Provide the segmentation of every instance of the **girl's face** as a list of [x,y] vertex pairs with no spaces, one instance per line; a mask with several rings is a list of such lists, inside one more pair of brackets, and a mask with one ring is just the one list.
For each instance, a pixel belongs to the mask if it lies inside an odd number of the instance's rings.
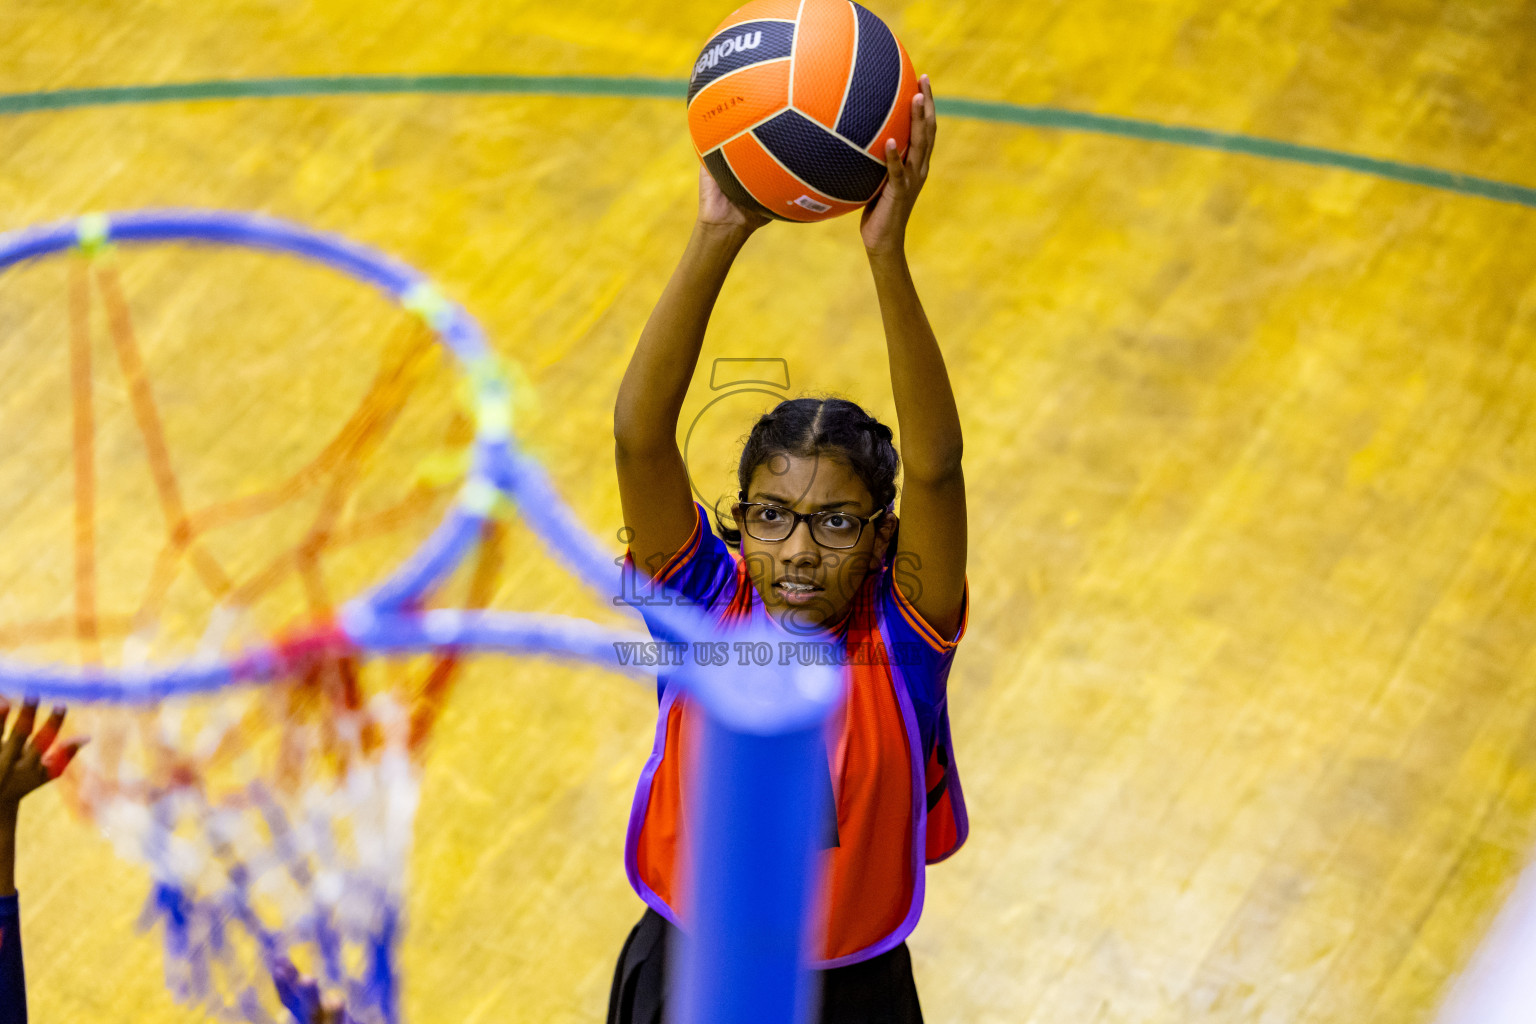
[[[848,606],[869,571],[879,565],[897,521],[889,513],[863,525],[856,543],[849,548],[827,547],[814,538],[808,521],[797,522],[786,540],[759,541],[746,530],[742,508],[734,510],[737,528],[742,531],[741,551],[751,579],[766,608],[787,632],[807,633],[836,622]],[[749,503],[766,503],[801,513],[829,511],[863,519],[876,512],[870,491],[845,462],[833,455],[814,458],[778,455],[756,468],[745,500]],[[786,582],[812,585],[811,591],[786,587]],[[770,516],[782,522],[782,512]]]

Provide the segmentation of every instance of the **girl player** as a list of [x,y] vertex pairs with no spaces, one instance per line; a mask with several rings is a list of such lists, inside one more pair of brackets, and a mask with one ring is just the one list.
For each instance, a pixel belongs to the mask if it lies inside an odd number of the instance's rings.
[[[0,1024],[24,1024],[28,1021],[23,970],[18,897],[14,879],[16,834],[20,800],[63,772],[85,741],[78,740],[54,747],[66,711],[56,707],[34,735],[36,703],[24,703],[4,740],[0,742]],[[4,727],[12,707],[0,697],[0,730]]]
[[[904,250],[906,224],[927,176],[937,123],[927,76],[912,103],[911,146],[904,162],[887,142],[888,184],[862,216],[861,230],[882,313],[905,467],[900,524],[894,511],[898,457],[890,429],[848,400],[803,398],[781,403],[754,425],[740,461],[733,526],[711,533],[703,506],[691,501],[687,471],[676,443],[678,419],[714,302],[738,251],[765,219],[730,203],[701,168],[699,217],[686,251],[637,344],[616,401],[616,463],[629,547],[625,563],[705,609],[719,623],[766,616],[790,636],[882,655],[848,659],[844,701],[827,734],[835,820],[827,823],[823,947],[818,953],[822,1022],[900,1024],[922,1020],[906,942],[921,912],[924,864],[947,857],[963,842],[968,827],[951,753],[944,684],[967,618],[967,534],[960,423],[942,356],[910,277]],[[648,909],[623,946],[610,994],[609,1024],[661,1024],[669,955],[678,922],[678,855],[683,843],[685,774],[679,763],[692,712],[663,673],[655,746],[637,788],[626,847],[627,875]]]

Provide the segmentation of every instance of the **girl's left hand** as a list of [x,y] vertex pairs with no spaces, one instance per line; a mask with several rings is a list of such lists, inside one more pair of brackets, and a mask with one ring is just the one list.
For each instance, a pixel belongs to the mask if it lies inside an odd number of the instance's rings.
[[871,255],[902,251],[906,227],[917,198],[927,178],[936,130],[936,115],[929,77],[923,74],[920,78],[920,92],[913,97],[909,148],[904,161],[899,157],[895,141],[887,140],[885,155],[888,177],[882,192],[866,206],[861,218],[861,233],[866,249]]

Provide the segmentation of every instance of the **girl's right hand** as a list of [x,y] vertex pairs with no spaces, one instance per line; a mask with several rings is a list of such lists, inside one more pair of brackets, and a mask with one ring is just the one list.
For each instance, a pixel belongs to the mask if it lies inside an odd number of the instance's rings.
[[699,214],[698,219],[701,226],[730,230],[747,235],[769,222],[769,218],[736,205],[727,198],[702,162],[699,168],[700,183]]

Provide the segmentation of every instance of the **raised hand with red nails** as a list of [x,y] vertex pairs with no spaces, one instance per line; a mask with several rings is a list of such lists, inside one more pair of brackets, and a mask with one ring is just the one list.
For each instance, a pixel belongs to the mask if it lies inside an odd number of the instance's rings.
[[[30,701],[23,704],[0,744],[0,898],[15,894],[14,871],[15,838],[20,801],[29,794],[63,773],[86,740],[74,740],[55,746],[66,712],[63,707],[55,707],[41,726],[34,731],[38,703]],[[11,704],[0,697],[0,730],[5,727],[12,711]]]
[[[42,725],[34,731],[37,707],[35,700],[24,703],[0,743],[0,1024],[27,1024],[27,1014],[20,931],[19,906],[15,883],[16,837],[20,800],[63,773],[86,740],[74,740],[55,746],[65,715],[65,708],[55,707]],[[4,729],[11,714],[12,704],[0,697],[0,731]]]
[[[13,819],[22,798],[61,775],[87,740],[80,738],[55,746],[67,710],[62,707],[54,707],[42,725],[34,730],[37,710],[37,701],[28,701],[22,705],[0,745],[0,825],[4,825],[7,814]],[[13,706],[0,697],[0,729],[4,728]]]

